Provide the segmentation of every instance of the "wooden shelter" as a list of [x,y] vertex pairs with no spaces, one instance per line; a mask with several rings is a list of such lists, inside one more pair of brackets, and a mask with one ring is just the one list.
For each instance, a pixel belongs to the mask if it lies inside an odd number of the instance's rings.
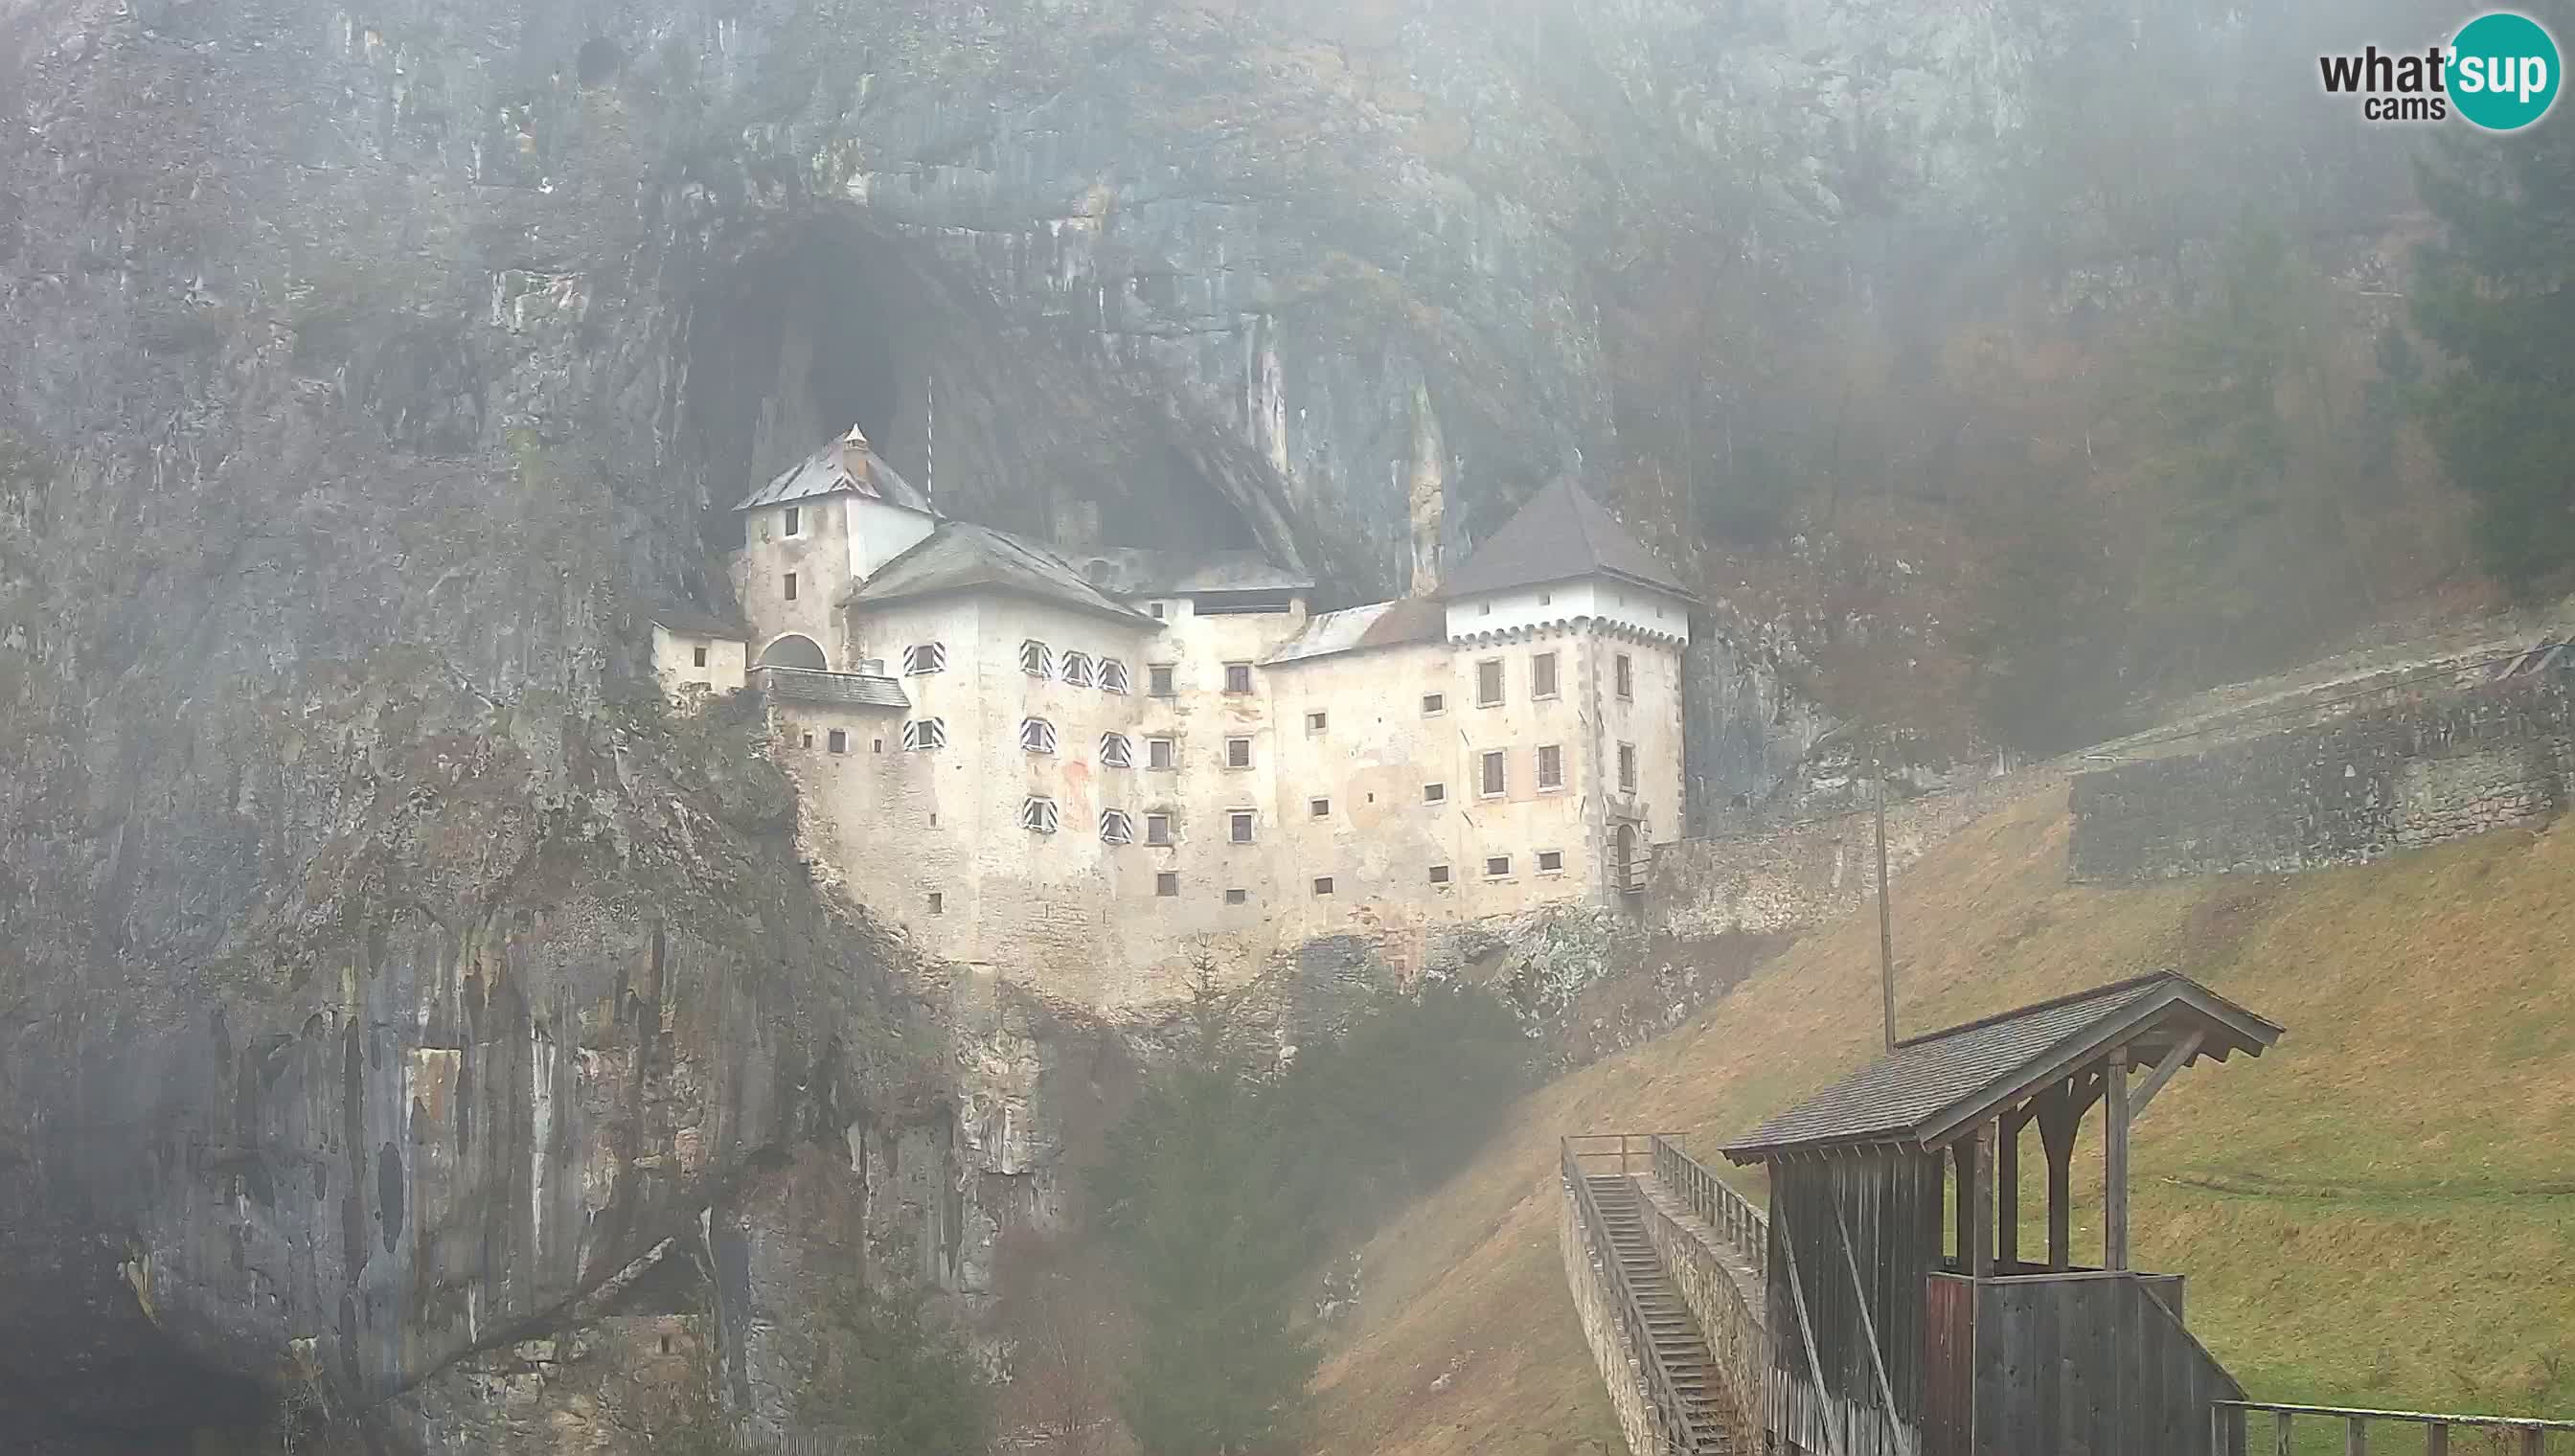
[[[2129,1269],[2128,1152],[2130,1122],[2185,1065],[2267,1049],[2282,1028],[2181,975],[2165,972],[2084,991],[1899,1042],[1895,1052],[1774,1117],[1722,1151],[1736,1164],[1765,1164],[1770,1186],[1767,1322],[1773,1338],[1764,1420],[1783,1450],[1839,1456],[2155,1456],[2207,1446],[2212,1402],[2243,1393],[2182,1325],[2181,1278]],[[2104,1106],[2104,1267],[2078,1268],[2071,1255],[2071,1162],[2076,1129],[2095,1102]],[[2034,1122],[2046,1168],[2047,1246],[2042,1257],[2025,1258],[2019,1244],[2022,1134]]]

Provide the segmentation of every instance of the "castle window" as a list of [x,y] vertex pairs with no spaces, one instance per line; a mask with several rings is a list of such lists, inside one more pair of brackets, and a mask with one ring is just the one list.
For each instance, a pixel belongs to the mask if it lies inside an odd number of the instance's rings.
[[1179,893],[1179,874],[1175,871],[1160,871],[1156,878],[1156,896],[1161,897],[1177,897]]
[[1327,724],[1327,715],[1321,711],[1306,714],[1306,728],[1309,733],[1319,733],[1325,730]]
[[1225,765],[1231,769],[1246,769],[1252,767],[1252,739],[1248,736],[1234,736],[1226,739],[1225,754]]
[[1239,696],[1251,694],[1253,690],[1252,666],[1248,663],[1230,663],[1225,667],[1225,692],[1229,695]]
[[1254,843],[1255,811],[1250,809],[1237,809],[1229,812],[1229,837],[1231,842],[1239,844]]
[[1062,657],[1061,678],[1069,686],[1087,688],[1093,686],[1095,680],[1092,660],[1087,655],[1080,652],[1068,652]]
[[1552,597],[1551,592],[1542,592],[1539,597],[1539,605],[1542,607],[1551,605],[1552,601]]
[[1316,797],[1309,800],[1309,814],[1313,817],[1324,817],[1330,814],[1330,801],[1328,797]]
[[693,665],[698,668],[706,668],[709,663],[709,648],[701,645],[693,648]]
[[1150,615],[1157,620],[1163,620],[1166,616],[1166,604],[1160,601],[1150,603]]
[[872,753],[883,753],[885,749],[885,743],[883,737],[876,737],[871,739],[872,745],[871,749]]
[[944,914],[944,893],[939,891],[930,891],[927,896],[928,904],[928,913],[935,916]]
[[1422,800],[1426,803],[1440,803],[1445,801],[1445,782],[1429,782],[1422,786]]
[[1441,716],[1444,712],[1444,695],[1436,693],[1422,695],[1421,710],[1423,717]]
[[1175,677],[1175,664],[1151,664],[1149,668],[1149,695],[1156,698],[1171,698],[1176,696]]
[[1613,665],[1614,691],[1617,699],[1633,701],[1633,680],[1632,661],[1629,655],[1622,653],[1615,655]]
[[1099,820],[1100,836],[1104,842],[1115,845],[1131,844],[1134,840],[1134,829],[1132,817],[1125,809],[1107,808],[1101,812]]
[[1427,867],[1427,879],[1430,884],[1444,886],[1451,882],[1450,866],[1446,864],[1434,864]]
[[1169,737],[1153,737],[1147,739],[1148,767],[1157,770],[1170,770],[1175,768],[1177,759],[1176,740]]
[[1226,892],[1226,904],[1243,904],[1248,902],[1248,890],[1244,888],[1228,888]]
[[1050,721],[1040,718],[1028,718],[1023,721],[1020,730],[1020,745],[1028,752],[1051,754],[1058,750],[1058,739],[1055,726]]
[[1023,643],[1020,652],[1020,667],[1024,674],[1033,678],[1046,679],[1053,675],[1054,661],[1052,651],[1043,641],[1029,640]]
[[801,509],[791,506],[784,509],[784,535],[791,538],[801,535]]
[[948,739],[943,719],[932,718],[906,722],[902,731],[902,745],[906,750],[915,751],[934,750],[945,746]]
[[1150,845],[1170,845],[1174,842],[1172,813],[1166,812],[1149,812],[1146,816],[1146,842]]
[[784,601],[793,602],[798,600],[798,574],[790,572],[784,575],[783,584]]
[[1537,655],[1532,659],[1532,697],[1536,699],[1552,699],[1558,696],[1557,654],[1550,652]]
[[1122,660],[1103,658],[1098,663],[1098,685],[1103,692],[1123,695],[1128,694],[1131,688],[1129,670]]
[[1057,804],[1052,798],[1043,796],[1030,796],[1024,802],[1019,819],[1020,826],[1037,832],[1051,834],[1058,831],[1060,821]]
[[1537,747],[1535,755],[1535,768],[1536,786],[1541,791],[1560,789],[1563,785],[1561,745],[1548,744]]
[[903,659],[905,676],[919,676],[944,672],[947,667],[947,656],[944,645],[935,643],[913,645],[906,648]]
[[801,747],[811,749],[814,744],[812,731],[802,731],[801,736]]
[[1563,872],[1563,856],[1561,850],[1540,850],[1536,856],[1536,871],[1542,874],[1557,874]]
[[1132,742],[1126,735],[1114,732],[1103,734],[1100,744],[1100,757],[1105,766],[1127,768],[1133,766]]
[[1503,702],[1503,663],[1498,659],[1479,661],[1476,666],[1477,680],[1477,707],[1500,706]]
[[848,748],[848,737],[846,729],[834,728],[828,731],[828,751],[835,754],[847,753]]
[[1636,791],[1637,781],[1636,751],[1633,744],[1621,742],[1617,747],[1617,767],[1620,792],[1632,794]]
[[1480,754],[1480,794],[1489,797],[1503,795],[1506,791],[1506,758],[1504,750],[1489,750]]
[[1511,873],[1511,861],[1508,855],[1487,856],[1484,862],[1484,871],[1487,878],[1505,878]]
[[1312,879],[1312,893],[1317,896],[1330,896],[1334,891],[1334,883],[1332,878],[1328,876],[1323,876]]

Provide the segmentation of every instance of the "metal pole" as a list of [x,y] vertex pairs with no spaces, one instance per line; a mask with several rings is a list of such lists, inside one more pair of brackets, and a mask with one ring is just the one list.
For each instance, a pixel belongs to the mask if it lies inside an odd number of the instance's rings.
[[1885,789],[1882,756],[1876,766],[1875,810],[1874,814],[1877,899],[1880,936],[1884,1037],[1885,1049],[1890,1056],[1897,1050],[1894,982],[1885,823]]

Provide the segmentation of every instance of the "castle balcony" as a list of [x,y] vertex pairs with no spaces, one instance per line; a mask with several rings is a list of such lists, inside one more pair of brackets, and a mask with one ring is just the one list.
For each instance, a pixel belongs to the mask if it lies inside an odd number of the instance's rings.
[[756,669],[750,674],[752,686],[767,694],[775,702],[848,709],[907,710],[912,704],[899,679],[883,675],[842,673],[808,669],[769,666]]

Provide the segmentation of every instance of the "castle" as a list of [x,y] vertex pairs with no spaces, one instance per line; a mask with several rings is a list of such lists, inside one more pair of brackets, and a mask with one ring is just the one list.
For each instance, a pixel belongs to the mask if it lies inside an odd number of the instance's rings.
[[1613,906],[1640,889],[1650,843],[1678,836],[1681,810],[1681,659],[1694,598],[1678,580],[1569,480],[1545,487],[1434,592],[1309,615],[1310,581],[1247,552],[1067,551],[939,515],[853,431],[740,502],[745,542],[730,564],[743,624],[684,609],[653,616],[654,666],[672,695],[762,689],[778,754],[800,782],[822,853],[861,901],[896,918],[935,957],[992,966],[1060,998],[1106,1010],[1178,995],[1201,946],[1238,966],[1318,936],[1359,931],[1400,943],[1436,927],[1558,904]]

